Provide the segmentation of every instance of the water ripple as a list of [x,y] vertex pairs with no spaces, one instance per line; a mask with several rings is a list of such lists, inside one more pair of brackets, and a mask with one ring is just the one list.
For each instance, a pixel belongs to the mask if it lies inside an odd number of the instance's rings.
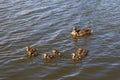
[[[0,3],[0,64],[1,62],[0,69],[0,79],[5,80],[19,80],[17,79],[24,80],[28,79],[31,80],[39,79],[46,80],[90,80],[88,79],[95,80],[104,80],[102,79],[111,80],[119,80],[119,65],[120,67],[119,61],[120,57],[119,52],[120,52],[119,48],[120,38],[118,37],[120,32],[119,24],[120,20],[119,14],[120,12],[119,8],[120,0],[90,0],[92,1],[84,0],[77,0],[73,1],[69,0],[33,0],[35,1],[15,0],[12,1],[8,0],[1,0]],[[89,25],[94,25],[92,26],[94,33],[87,37],[77,39],[79,40],[74,41],[71,37],[70,33],[74,25],[76,25],[80,28]],[[72,62],[71,57],[71,53],[76,51],[78,47],[81,47],[89,50],[90,51],[87,57],[80,61],[76,63]],[[54,48],[58,49],[64,56],[60,58],[56,58],[52,60],[47,62],[43,60],[42,54],[45,52],[51,53]],[[26,55],[25,47],[27,44],[36,48],[40,54],[39,56],[31,58]]]

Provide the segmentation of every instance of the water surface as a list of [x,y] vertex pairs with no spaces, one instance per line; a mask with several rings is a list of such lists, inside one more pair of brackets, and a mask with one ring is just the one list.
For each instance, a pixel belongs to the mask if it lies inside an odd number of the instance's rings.
[[[120,49],[120,22],[120,0],[0,0],[0,65],[0,80],[120,80],[119,74],[120,72],[120,53],[119,55]],[[78,39],[77,43],[72,39],[70,33],[74,25],[76,25],[80,28],[88,26],[88,25],[92,25],[94,32],[93,34],[87,37]],[[71,61],[71,53],[76,51],[78,47],[81,47],[90,50],[89,55],[79,62],[75,63]],[[61,58],[57,58],[53,60],[48,62],[44,62],[42,55],[45,52],[52,53],[50,52],[55,48],[57,49],[65,55]],[[33,46],[37,48],[40,54],[39,56],[33,58],[27,57],[24,47],[27,45]]]

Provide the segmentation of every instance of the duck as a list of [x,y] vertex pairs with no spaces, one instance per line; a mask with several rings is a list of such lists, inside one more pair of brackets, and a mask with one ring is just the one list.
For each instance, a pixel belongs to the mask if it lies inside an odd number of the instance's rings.
[[35,48],[28,46],[24,47],[26,48],[26,52],[28,56],[37,56],[38,54],[37,50]]
[[82,37],[92,34],[93,31],[91,27],[87,27],[87,28],[80,29],[78,33],[78,36],[81,37]]
[[52,55],[47,54],[49,53],[45,53],[44,52],[43,57],[45,60],[50,60],[54,58],[54,56]]
[[74,26],[72,29],[72,30],[71,34],[73,38],[77,38],[78,36],[78,34],[79,30],[77,30],[77,26]]
[[89,51],[86,49],[78,48],[77,53],[78,56],[83,56],[81,57],[87,56],[87,55]]
[[82,57],[77,55],[78,54],[72,53],[72,60],[74,61],[78,61],[82,59]]
[[60,53],[57,49],[53,49],[52,52],[54,56],[61,56],[62,55],[61,52]]

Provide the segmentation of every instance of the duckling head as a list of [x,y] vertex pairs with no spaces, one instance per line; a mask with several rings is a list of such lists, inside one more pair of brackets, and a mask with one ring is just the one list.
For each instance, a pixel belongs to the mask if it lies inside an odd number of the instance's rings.
[[55,53],[58,51],[55,49],[53,49],[52,52]]
[[48,54],[46,52],[45,54],[44,52],[43,57],[46,58]]
[[80,53],[84,50],[82,48],[78,48],[77,53],[78,54],[82,54]]
[[74,53],[71,54],[73,58],[74,57],[77,55]]
[[27,51],[27,55],[30,56],[32,55],[31,51]]
[[79,52],[80,51],[84,50],[82,48],[78,48]]
[[27,52],[30,50],[30,46],[27,46],[25,47]]

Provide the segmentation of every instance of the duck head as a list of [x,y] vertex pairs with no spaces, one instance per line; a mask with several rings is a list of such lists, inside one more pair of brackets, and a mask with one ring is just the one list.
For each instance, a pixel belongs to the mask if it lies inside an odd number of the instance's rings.
[[74,26],[72,31],[71,34],[74,40],[75,39],[76,39],[78,35],[77,27],[75,26]]
[[73,31],[77,31],[77,26],[74,26],[73,29]]

